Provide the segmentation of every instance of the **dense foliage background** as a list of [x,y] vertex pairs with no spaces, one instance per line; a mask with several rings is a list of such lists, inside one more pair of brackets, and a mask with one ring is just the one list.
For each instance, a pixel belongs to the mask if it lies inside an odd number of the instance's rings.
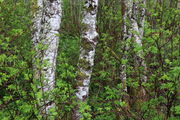
[[[95,59],[95,65],[93,69],[93,74],[91,79],[90,92],[87,104],[80,105],[80,112],[82,113],[84,120],[170,120],[176,120],[180,119],[180,86],[179,82],[180,76],[180,60],[179,11],[180,3],[176,0],[152,0],[147,0],[146,12],[145,31],[143,41],[143,47],[137,46],[128,51],[123,50],[126,43],[132,46],[131,41],[122,42],[122,17],[121,0],[99,0],[97,29],[99,34],[99,39]],[[32,79],[32,60],[33,56],[31,36],[32,16],[35,1],[21,0],[0,0],[0,120],[31,120],[42,119],[35,104],[41,96],[37,91],[34,83]],[[79,54],[80,38],[82,27],[81,23],[83,6],[81,0],[63,0],[63,15],[61,29],[58,57],[57,61],[56,82],[56,88],[53,90],[54,98],[53,98],[57,105],[56,109],[51,111],[54,116],[60,120],[71,120],[73,109],[76,104],[75,95],[75,81],[78,58]],[[141,67],[137,69],[133,64],[133,53],[140,50],[144,50],[144,57],[148,70],[148,82],[143,85],[148,94],[146,102],[137,101],[138,93],[136,93],[139,87],[136,75],[141,74],[143,69]],[[120,73],[119,68],[121,64],[127,64],[127,85],[132,89],[128,89],[131,99],[130,104],[132,109],[126,109],[126,102],[120,100],[125,93],[122,89],[122,84],[120,78]],[[122,59],[122,54],[126,54],[129,58],[126,60]]]

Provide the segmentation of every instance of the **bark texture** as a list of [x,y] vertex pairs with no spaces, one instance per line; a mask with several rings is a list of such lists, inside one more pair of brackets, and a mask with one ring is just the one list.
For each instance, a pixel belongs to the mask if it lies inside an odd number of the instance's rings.
[[[83,27],[81,39],[81,44],[79,60],[78,64],[77,79],[76,77],[77,85],[77,90],[76,94],[78,101],[83,102],[85,102],[89,92],[89,86],[92,72],[92,68],[94,64],[94,60],[96,44],[97,44],[98,34],[96,30],[96,18],[97,14],[98,0],[86,0],[85,3],[84,16],[82,21],[83,25]],[[81,116],[79,112],[79,104],[76,109],[73,118],[74,116],[74,120],[80,120]]]
[[34,13],[33,25],[32,30],[33,28],[33,36],[32,34],[33,39],[32,37],[33,46],[36,46],[39,41],[41,28],[41,24],[43,11],[43,0],[37,0],[37,10],[35,14]]
[[[132,25],[133,39],[136,45],[142,48],[142,37],[143,39],[144,29],[145,13],[145,6],[146,0],[140,1],[142,0],[137,1],[133,2],[132,10],[132,14],[131,21]],[[145,68],[144,69],[142,76],[140,76],[140,85],[143,82],[147,82],[146,70],[146,66],[144,58],[143,59],[144,54],[142,49],[141,50],[137,52],[134,56],[135,62],[135,67],[137,68],[141,66]],[[141,90],[144,97],[146,94],[146,92],[142,85],[141,86]],[[143,7],[139,7],[141,6],[143,5]]]
[[[123,0],[121,1],[122,3],[122,12],[123,26],[122,28],[123,32],[122,30],[123,35],[122,40],[123,38],[123,43],[125,43],[124,46],[124,54],[123,52],[122,59],[124,60],[128,59],[127,58],[126,52],[128,51],[129,47],[128,43],[127,45],[127,40],[132,38],[131,28],[129,24],[130,17],[132,14],[132,6],[133,2],[132,0],[126,1],[128,0]],[[123,85],[123,89],[126,93],[127,91],[126,81],[127,79],[126,68],[127,68],[125,64],[122,64],[120,67],[120,79]]]
[[40,110],[41,114],[46,118],[48,114],[48,110],[53,107],[54,107],[54,102],[50,99],[52,99],[52,95],[50,94],[54,87],[55,83],[55,78],[56,60],[58,47],[59,39],[58,35],[59,33],[60,26],[62,13],[61,8],[61,0],[38,0],[38,9],[35,16],[33,28],[34,33],[33,34],[33,43],[35,50],[36,53],[35,58],[35,64],[40,64],[41,67],[36,67],[40,65],[34,65],[34,79],[40,82],[40,85],[37,87],[42,91],[43,97],[41,101],[40,99]]
[[[145,5],[146,1],[144,0],[123,0],[122,3],[123,22],[123,40],[126,44],[127,43],[127,40],[132,40],[133,44],[138,45],[136,46],[142,47],[142,41],[144,30],[145,12]],[[141,87],[140,88],[138,91],[138,93],[142,94],[139,96],[145,97],[146,93],[145,89],[141,86],[142,82],[147,82],[147,78],[145,73],[146,71],[146,66],[145,62],[143,58],[143,51],[141,48],[141,50],[135,53],[134,58],[135,68],[137,68],[136,71],[139,71],[139,67],[144,67],[144,71],[142,72],[142,76],[139,76],[140,80],[139,81]],[[127,81],[126,66],[127,65],[122,64],[120,69],[121,71],[120,78],[122,82],[124,91],[127,92],[126,79]],[[122,58],[123,59],[127,59],[127,55],[125,53],[130,49],[128,44],[125,45],[125,51]],[[128,98],[126,97],[124,97],[124,99]]]

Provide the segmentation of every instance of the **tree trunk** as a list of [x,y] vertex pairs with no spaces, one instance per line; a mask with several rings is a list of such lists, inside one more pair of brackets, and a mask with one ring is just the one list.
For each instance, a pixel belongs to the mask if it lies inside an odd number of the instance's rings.
[[48,0],[42,1],[44,0],[38,0],[38,9],[35,16],[33,28],[34,33],[33,34],[33,43],[36,54],[35,56],[34,71],[34,81],[37,81],[41,84],[38,84],[38,88],[41,90],[42,94],[42,98],[40,101],[40,105],[41,107],[39,108],[42,115],[47,119],[49,109],[55,107],[53,102],[51,93],[54,88],[55,82],[55,78],[56,60],[58,47],[59,41],[59,37],[58,37],[60,26],[62,13],[61,8],[61,0]]
[[[124,45],[124,51],[122,57],[122,61],[128,59],[127,58],[127,52],[129,49],[129,45],[127,44],[127,40],[132,38],[132,33],[130,31],[130,26],[128,24],[130,23],[126,22],[129,20],[129,16],[131,16],[132,12],[132,3],[133,5],[132,1],[129,1],[124,0],[120,1],[123,3],[121,5],[122,9],[122,15],[123,19],[122,17],[123,21],[122,32],[123,33],[122,36],[123,41]],[[122,83],[123,87],[122,85],[124,91],[127,92],[126,80],[127,80],[126,68],[127,68],[125,64],[122,62],[120,68],[120,79]]]
[[[85,5],[84,13],[84,17],[82,21],[83,25],[83,27],[81,39],[81,44],[79,60],[78,64],[77,79],[76,77],[77,85],[77,93],[76,91],[77,100],[81,102],[86,102],[87,96],[88,98],[90,80],[91,78],[92,70],[94,63],[95,50],[97,42],[98,36],[98,34],[96,30],[96,18],[97,14],[98,0],[86,0]],[[78,105],[74,112],[74,117],[73,115],[74,120],[80,120],[81,116],[79,112],[79,103]]]
[[[145,6],[146,1],[144,0],[140,2],[138,1],[137,1],[133,3],[132,12],[133,12],[132,14],[131,21],[132,25],[133,39],[136,45],[140,47],[141,47],[141,50],[136,53],[135,56],[135,67],[138,68],[141,66],[145,68],[144,69],[142,72],[142,76],[138,76],[140,77],[140,81],[141,91],[142,97],[145,97],[146,93],[146,92],[142,85],[142,82],[147,82],[146,69],[147,69],[146,66],[144,58],[143,59],[144,54],[142,49],[142,41],[144,30],[145,13]],[[140,7],[140,3],[141,4],[145,5],[143,7]],[[139,15],[139,19],[138,17]]]
[[121,1],[122,15],[123,24],[122,29],[122,38],[123,48],[123,52],[121,61],[120,72],[120,78],[122,85],[123,92],[127,93],[122,96],[121,101],[127,102],[126,103],[127,106],[126,106],[123,108],[125,113],[126,113],[127,116],[129,116],[129,112],[128,112],[130,108],[129,103],[130,99],[128,94],[127,83],[127,75],[126,71],[127,67],[127,63],[122,61],[126,61],[128,58],[128,56],[129,46],[127,41],[131,39],[132,37],[131,28],[128,22],[129,20],[130,15],[131,17],[132,11],[132,6],[133,2],[131,1],[123,0]]
[[[128,44],[128,40],[132,40],[133,44],[142,47],[142,41],[144,30],[145,12],[145,7],[144,9],[145,4],[146,1],[144,0],[142,2],[138,1],[128,0],[123,0],[122,3],[123,22],[123,42],[125,42],[125,51],[123,55],[122,59],[127,59],[127,57],[126,52],[130,49]],[[145,62],[143,58],[143,50],[141,49],[140,51],[136,52],[134,56],[135,56],[134,59],[135,68],[137,68],[136,71],[139,71],[139,67],[144,67],[144,71],[140,71],[140,74],[136,75],[134,76],[138,76],[139,81],[140,86],[137,90],[133,88],[129,88],[132,89],[130,90],[135,92],[132,96],[137,93],[137,99],[133,100],[133,105],[135,101],[136,102],[141,101],[146,97],[146,92],[142,85],[142,82],[147,82],[147,78],[145,73],[146,71],[146,66]],[[124,64],[122,64],[120,68],[121,72],[120,76],[121,82],[122,80],[123,90],[128,93],[126,83],[127,79],[126,68],[128,67]],[[123,100],[127,102],[128,105],[128,96],[123,96]],[[143,6],[139,4],[143,4],[144,6],[142,7],[139,6]],[[140,103],[135,103],[135,104],[139,104]],[[137,75],[141,75],[139,76]],[[131,93],[130,94],[131,96]]]
[[37,45],[37,44],[40,40],[39,41],[41,28],[42,26],[41,25],[43,10],[43,0],[37,0],[37,10],[35,14],[34,13],[33,25],[32,30],[33,32],[32,37],[33,47]]

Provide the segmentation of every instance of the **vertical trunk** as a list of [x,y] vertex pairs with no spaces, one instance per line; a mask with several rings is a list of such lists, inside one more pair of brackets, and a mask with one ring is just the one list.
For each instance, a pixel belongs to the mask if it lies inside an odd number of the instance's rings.
[[37,0],[37,10],[34,16],[33,23],[33,29],[32,27],[33,31],[33,36],[32,34],[33,39],[32,37],[33,46],[36,46],[39,41],[41,28],[41,24],[43,9],[43,0]]
[[[87,96],[88,98],[89,89],[89,85],[91,77],[92,72],[92,68],[94,64],[94,60],[96,44],[97,44],[98,34],[96,30],[96,18],[97,14],[98,0],[86,0],[85,5],[84,13],[84,17],[82,21],[84,27],[82,32],[81,41],[80,55],[79,58],[77,76],[76,80],[77,82],[77,90],[76,94],[78,101],[82,102],[86,102]],[[79,105],[78,105],[75,111],[74,116],[74,120],[80,120],[81,115],[80,114],[78,110],[79,110]]]
[[[131,16],[132,12],[132,1],[123,0],[121,1],[122,13],[123,24],[122,29],[122,42],[124,46],[123,50],[122,61],[128,59],[127,56],[127,55],[129,48],[129,44],[128,46],[127,42],[130,38],[131,40],[132,34],[130,31],[131,29],[130,24],[132,23],[129,23],[129,17]],[[128,112],[130,108],[129,103],[129,98],[127,86],[127,75],[126,71],[127,67],[126,63],[122,62],[121,61],[120,72],[120,79],[122,84],[123,90],[123,92],[126,92],[126,95],[123,95],[121,100],[125,102],[126,102],[127,106],[123,108],[127,115],[129,115],[129,112]]]
[[[124,52],[122,56],[122,60],[126,60],[127,58],[126,52],[128,51],[129,47],[126,42],[127,42],[128,39],[131,39],[132,35],[130,32],[130,26],[128,24],[129,16],[131,16],[132,12],[132,2],[131,0],[129,1],[124,0],[120,1],[122,2],[122,14],[123,24],[122,31],[123,29],[122,34],[123,32],[122,37],[124,45]],[[122,63],[122,65],[120,67],[120,79],[122,82],[123,86],[123,90],[126,92],[127,92],[126,79],[127,79],[126,70],[126,65]]]
[[[144,9],[146,1],[144,0],[140,2],[138,1],[137,1],[133,3],[132,12],[133,12],[132,15],[131,19],[132,27],[133,37],[134,41],[137,46],[142,47],[142,41],[144,30],[145,13],[145,7]],[[138,68],[141,66],[144,67],[143,74],[144,75],[140,76],[140,84],[142,84],[142,82],[147,82],[146,69],[146,65],[144,60],[143,55],[144,54],[142,49],[136,53],[135,58],[135,67]],[[145,97],[146,92],[142,85],[141,86],[141,92],[143,95],[141,96]],[[143,7],[140,7],[140,4],[143,4]],[[139,15],[139,19],[138,17]]]
[[[131,39],[133,40],[132,42],[138,46],[142,47],[143,30],[144,26],[145,16],[145,7],[144,9],[145,4],[145,0],[141,1],[141,2],[137,0],[136,1],[132,0],[123,0],[122,3],[123,22],[123,42],[125,42],[125,47],[124,51],[127,51],[130,49],[127,43],[127,40]],[[140,88],[136,91],[136,89],[132,88],[130,88],[133,92],[138,93],[137,97],[139,98],[132,101],[137,102],[138,102],[134,104],[138,104],[140,103],[137,101],[142,101],[143,98],[144,100],[145,94],[146,96],[145,89],[141,86],[142,82],[146,82],[147,80],[147,78],[144,71],[146,70],[146,65],[144,60],[143,57],[144,52],[141,50],[134,54],[135,57],[134,60],[135,64],[135,68],[137,68],[137,71],[139,67],[144,67],[145,69],[143,72],[141,70],[140,76],[136,75],[137,76],[139,77]],[[120,78],[122,82],[124,91],[127,92],[126,79],[127,81],[126,69],[126,65],[124,64],[122,64],[120,68],[121,71]],[[124,52],[122,59],[127,59],[127,57],[126,52]],[[128,105],[128,99],[128,98],[124,96],[123,97],[124,101],[126,101]],[[141,77],[141,72],[143,74]],[[143,5],[143,7],[139,7]],[[132,93],[133,95],[134,97],[134,93]]]
[[[54,107],[54,103],[51,99],[52,95],[50,94],[54,87],[55,81],[55,77],[56,61],[58,46],[59,41],[59,37],[57,36],[59,32],[61,20],[61,12],[62,14],[61,7],[61,0],[49,0],[41,1],[43,0],[38,0],[38,5],[39,9],[37,10],[37,14],[34,20],[34,24],[33,28],[34,30],[33,39],[35,51],[36,52],[35,61],[40,61],[38,64],[42,67],[38,68],[35,62],[34,69],[34,79],[40,82],[39,88],[41,89],[43,96],[42,100],[40,100],[40,107],[41,105],[40,111],[43,116],[47,119],[47,117],[49,109]],[[39,49],[38,45],[39,46],[43,46],[44,48]]]

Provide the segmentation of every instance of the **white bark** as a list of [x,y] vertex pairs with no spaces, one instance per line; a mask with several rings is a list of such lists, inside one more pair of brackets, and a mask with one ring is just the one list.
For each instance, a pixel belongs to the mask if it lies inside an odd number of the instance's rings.
[[[141,47],[142,47],[142,41],[144,30],[145,12],[145,6],[146,0],[123,0],[125,6],[125,10],[123,16],[124,25],[123,26],[123,40],[126,41],[129,39],[134,39],[134,43]],[[146,65],[144,60],[142,56],[143,56],[144,53],[141,49],[135,56],[135,63],[137,67],[142,66],[146,69]],[[124,92],[125,90],[127,93],[126,82],[127,76],[125,70],[126,72],[126,65],[121,65],[120,71],[121,69],[120,79],[122,80]],[[146,82],[147,80],[147,76],[146,78],[145,72],[142,73],[144,74],[142,78],[141,77],[141,82]],[[129,48],[127,44],[125,47],[125,51],[128,51]],[[122,58],[123,59],[127,59],[127,56],[124,54]],[[138,4],[142,4],[145,5],[141,8],[138,8],[141,6]],[[143,88],[143,92],[145,96],[145,91]],[[126,22],[128,21],[129,23]],[[138,17],[139,16],[141,17]]]
[[[98,0],[86,0],[85,5],[84,17],[82,21],[84,28],[82,32],[81,40],[81,44],[79,60],[78,65],[77,80],[76,78],[77,84],[77,90],[76,95],[78,100],[82,102],[86,101],[89,91],[89,85],[91,77],[92,72],[92,68],[94,64],[94,60],[96,44],[97,44],[98,34],[96,30],[96,18],[97,14]],[[78,105],[76,111],[75,109],[74,120],[80,120],[81,115],[80,114],[78,111],[79,106]]]
[[43,0],[37,0],[37,10],[35,14],[34,13],[33,25],[33,29],[32,27],[33,31],[33,36],[32,41],[34,46],[36,46],[39,41],[40,34],[41,28],[42,13],[43,11]]
[[[134,40],[137,45],[141,47],[142,47],[142,41],[144,30],[145,13],[145,7],[144,9],[146,1],[144,0],[142,1],[138,1],[134,2],[132,10],[133,12],[131,19],[132,24],[132,28]],[[145,62],[143,58],[143,50],[141,50],[136,54],[135,59],[137,66],[137,67],[139,66],[143,66],[145,70],[144,71],[146,71],[146,66]],[[146,77],[145,72],[142,74],[144,74],[142,78],[141,77],[141,82],[147,82],[147,75]],[[138,4],[142,4],[144,5],[143,8],[137,8],[139,7]],[[138,20],[137,16],[139,15],[140,17],[138,22]],[[144,93],[145,95],[145,90]]]
[[145,15],[146,9],[145,11],[146,4],[146,0],[142,0],[144,1],[141,1],[141,5],[142,4],[145,6],[141,7],[140,12],[140,26],[139,27],[141,39],[142,39],[142,38],[144,34],[144,29],[145,19]]
[[[38,9],[37,13],[38,13],[34,20],[34,25],[33,27],[36,31],[33,36],[33,40],[35,49],[37,54],[35,59],[37,59],[41,60],[41,64],[48,63],[41,68],[43,69],[36,70],[35,77],[36,80],[41,80],[41,86],[38,87],[40,87],[42,91],[44,96],[43,97],[42,103],[40,103],[42,107],[40,111],[45,118],[48,114],[48,110],[53,107],[54,107],[54,103],[50,100],[52,96],[49,93],[53,90],[55,82],[55,78],[56,60],[58,47],[59,41],[59,37],[57,36],[59,33],[61,18],[62,11],[61,10],[61,0],[38,0],[38,5],[39,5],[41,9]],[[35,47],[39,44],[43,45],[41,46],[46,46],[46,48],[41,50]]]
[[[122,15],[123,14],[122,18],[123,16],[122,20],[123,18],[123,41],[125,44],[125,51],[128,51],[129,47],[126,42],[127,42],[128,39],[131,39],[132,35],[133,34],[129,31],[131,30],[128,22],[129,19],[132,14],[132,8],[133,2],[132,0],[126,1],[128,0],[123,0],[122,3],[123,10],[122,13],[123,11]],[[122,86],[124,91],[127,92],[126,80],[127,80],[126,68],[127,68],[125,64],[121,64],[120,69],[120,79],[122,82],[123,86]],[[123,60],[127,59],[127,56],[124,52],[122,58]]]

